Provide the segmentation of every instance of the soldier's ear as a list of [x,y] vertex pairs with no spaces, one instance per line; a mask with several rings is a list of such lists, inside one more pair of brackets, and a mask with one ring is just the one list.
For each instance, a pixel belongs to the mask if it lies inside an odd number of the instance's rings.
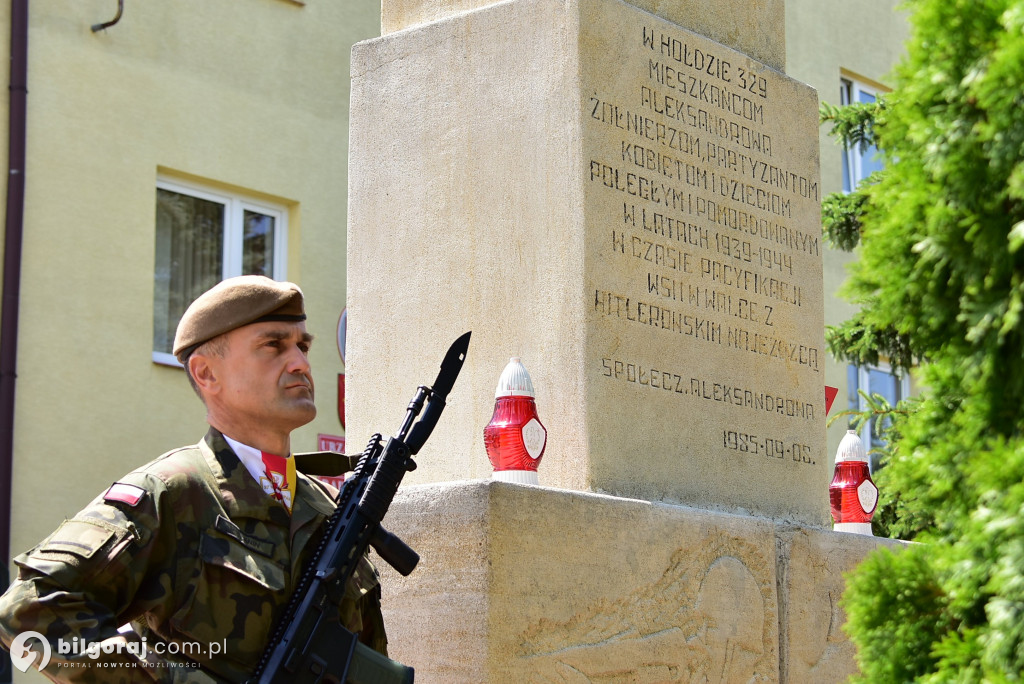
[[189,365],[189,371],[202,397],[204,397],[216,392],[219,385],[216,368],[210,356],[197,352],[191,355],[187,361]]

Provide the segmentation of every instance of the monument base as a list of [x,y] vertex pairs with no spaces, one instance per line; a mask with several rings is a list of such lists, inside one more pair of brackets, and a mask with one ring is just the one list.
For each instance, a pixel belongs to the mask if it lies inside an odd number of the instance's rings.
[[416,668],[416,683],[547,682],[841,682],[856,671],[853,646],[839,629],[845,619],[837,604],[844,587],[842,574],[855,566],[871,549],[900,542],[774,522],[766,519],[594,494],[482,480],[403,487],[390,510],[387,525],[422,555],[420,565],[410,577],[401,577],[381,561],[390,656]]

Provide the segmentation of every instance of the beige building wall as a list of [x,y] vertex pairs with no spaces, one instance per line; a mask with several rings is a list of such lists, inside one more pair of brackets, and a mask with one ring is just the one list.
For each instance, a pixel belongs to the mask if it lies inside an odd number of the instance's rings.
[[[815,87],[821,102],[839,105],[841,74],[853,75],[883,87],[892,87],[889,74],[902,54],[908,27],[905,13],[900,11],[901,0],[865,0],[857,2],[840,2],[833,0],[786,0],[786,74]],[[826,247],[823,251],[826,326],[839,324],[852,316],[857,309],[836,295],[847,274],[846,267],[855,259],[854,255]],[[842,167],[841,148],[823,126],[820,132],[820,160],[822,196],[842,190]],[[848,408],[847,365],[827,356],[825,384],[839,389],[829,417]],[[833,458],[847,426],[847,421],[837,420],[828,431],[829,458]]]
[[[337,323],[345,303],[345,239],[350,45],[379,33],[379,4],[314,0],[171,0],[126,3],[120,22],[96,34],[89,27],[112,19],[118,7],[112,0],[51,0],[30,3],[27,189],[17,369],[11,556],[28,549],[128,470],[172,448],[199,440],[206,431],[203,409],[180,369],[152,361],[156,182],[159,173],[275,201],[287,207],[289,230],[287,276],[306,289],[310,330],[318,337],[311,354],[320,411],[317,420],[292,438],[295,450],[315,450],[317,433],[342,434],[336,403],[337,376],[344,368],[336,344]],[[0,36],[8,41],[10,16],[5,11]]]

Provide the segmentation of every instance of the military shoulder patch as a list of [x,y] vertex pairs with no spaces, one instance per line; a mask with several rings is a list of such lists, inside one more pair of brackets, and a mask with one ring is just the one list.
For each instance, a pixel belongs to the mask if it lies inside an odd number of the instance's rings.
[[123,503],[133,507],[137,505],[145,496],[146,490],[140,487],[126,483],[116,482],[107,491],[103,497],[105,501],[115,501]]

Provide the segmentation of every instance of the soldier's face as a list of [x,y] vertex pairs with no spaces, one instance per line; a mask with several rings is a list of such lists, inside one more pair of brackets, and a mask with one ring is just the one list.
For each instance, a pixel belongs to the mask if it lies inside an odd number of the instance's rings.
[[306,331],[305,322],[265,322],[248,325],[226,334],[227,347],[223,357],[217,360],[221,407],[230,413],[235,421],[250,421],[258,428],[290,431],[309,422],[315,417],[314,388],[308,356],[313,337]]

